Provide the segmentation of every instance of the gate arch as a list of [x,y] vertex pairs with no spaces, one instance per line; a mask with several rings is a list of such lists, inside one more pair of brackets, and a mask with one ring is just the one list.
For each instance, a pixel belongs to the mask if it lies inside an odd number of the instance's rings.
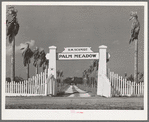
[[[49,53],[47,53],[46,57],[49,61],[48,73],[48,77],[52,76],[51,75],[56,79],[56,60],[77,60],[94,59],[99,59],[98,72],[97,89],[97,95],[108,97],[111,97],[111,84],[108,78],[107,77],[107,64],[106,66],[107,60],[107,46],[103,45],[99,46],[99,51],[98,53],[94,53],[91,49],[91,47],[66,47],[62,53],[56,53],[57,47],[55,46],[50,46],[49,49]],[[46,85],[50,87],[49,90],[50,91],[46,94],[55,95],[57,94],[56,81],[57,80],[52,80],[50,77],[49,81],[49,85]]]

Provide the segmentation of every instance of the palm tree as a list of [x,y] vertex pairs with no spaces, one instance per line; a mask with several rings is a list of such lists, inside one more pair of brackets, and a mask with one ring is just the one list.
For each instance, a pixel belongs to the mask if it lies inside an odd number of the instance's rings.
[[39,65],[41,68],[41,65],[44,73],[45,68],[46,56],[45,51],[43,49],[42,52],[41,50],[39,54],[40,56],[39,57],[40,61]]
[[134,41],[135,41],[135,49],[134,64],[134,80],[137,84],[138,80],[138,74],[137,76],[138,72],[138,37],[140,29],[140,24],[138,20],[137,12],[131,12],[130,16],[131,16],[129,20],[133,20],[131,30],[131,37],[129,43],[129,44]]
[[22,51],[23,49],[22,57],[23,55],[23,63],[26,68],[27,65],[27,80],[29,77],[29,69],[30,59],[32,58],[33,54],[32,50],[29,48],[29,44],[27,43],[26,42],[27,46],[26,48],[21,48]]
[[46,59],[44,67],[44,69],[48,69],[49,64],[49,60],[47,59]]
[[60,72],[58,69],[57,74],[57,81],[59,85],[60,83],[62,87],[63,82],[62,77],[63,79],[63,71],[61,70]]
[[15,37],[18,33],[19,29],[19,24],[17,18],[17,11],[13,6],[9,6],[7,10],[6,23],[6,36],[9,41],[9,44],[10,42],[12,47],[11,62],[11,80],[14,81],[15,79],[14,80],[15,76]]
[[39,64],[38,63],[40,55],[39,52],[39,48],[37,46],[36,49],[35,48],[33,52],[34,62],[33,64],[36,68],[36,76],[38,73],[38,66]]
[[83,72],[83,83],[87,91],[88,78],[88,72],[89,71],[85,70]]
[[90,80],[90,84],[93,88],[93,80],[94,82],[93,73],[94,69],[93,65],[90,65],[90,67],[88,71],[89,71],[90,78],[89,82]]
[[60,81],[61,87],[63,84],[63,75],[64,77],[63,72],[61,69],[60,74]]
[[98,60],[93,60],[93,64],[92,64],[94,68],[93,73],[93,81],[95,87],[97,84],[97,75],[98,71],[97,73],[98,69]]
[[58,85],[59,87],[60,80],[59,76],[60,78],[60,71],[59,70],[55,73],[57,73],[57,79]]

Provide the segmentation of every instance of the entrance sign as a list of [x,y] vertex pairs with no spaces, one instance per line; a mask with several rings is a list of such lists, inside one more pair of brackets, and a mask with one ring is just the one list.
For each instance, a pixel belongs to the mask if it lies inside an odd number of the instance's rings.
[[64,48],[64,52],[63,50],[64,54],[66,52],[93,52],[91,49],[91,47],[68,47]]
[[99,59],[99,53],[58,53],[58,60],[75,60],[88,59]]
[[[100,46],[99,47],[99,51],[98,53],[94,53],[91,49],[91,47],[66,47],[62,53],[57,53],[57,48],[54,46],[50,46],[49,49],[49,53],[47,53],[46,57],[49,61],[48,76],[50,77],[51,75],[56,79],[56,59],[61,60],[73,60],[90,59],[98,59],[98,68],[97,91],[97,95],[108,97],[111,97],[111,84],[107,76],[107,58],[109,59],[111,54],[107,53],[107,46],[103,45],[102,45]],[[55,80],[50,79],[49,84],[49,90],[47,90],[47,95],[54,95],[54,97],[57,93],[57,89],[56,80]]]

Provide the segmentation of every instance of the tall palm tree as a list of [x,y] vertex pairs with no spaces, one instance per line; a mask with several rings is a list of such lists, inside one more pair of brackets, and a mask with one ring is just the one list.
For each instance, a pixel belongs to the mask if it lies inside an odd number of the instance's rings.
[[39,52],[40,57],[39,55],[40,62],[39,64],[40,68],[42,66],[43,72],[45,69],[45,65],[46,59],[46,55],[44,50],[43,50]]
[[9,6],[7,10],[6,23],[6,36],[9,41],[9,43],[10,43],[12,47],[11,62],[11,80],[14,81],[15,75],[15,37],[18,33],[19,29],[19,24],[17,18],[17,11],[13,6]]
[[129,21],[130,20],[133,20],[131,28],[131,37],[129,43],[129,44],[134,41],[135,41],[135,49],[134,64],[134,81],[137,82],[138,82],[138,37],[140,29],[140,24],[138,20],[137,12],[131,12],[130,17]]
[[29,44],[27,43],[26,42],[27,46],[26,48],[21,48],[22,51],[23,49],[22,57],[23,55],[23,63],[26,68],[27,65],[27,80],[29,77],[29,65],[31,61],[29,60],[32,58],[33,54],[32,50],[29,48]]
[[39,52],[39,48],[37,46],[36,49],[35,48],[33,52],[34,62],[33,64],[36,68],[36,76],[38,73],[38,69],[39,61],[38,63],[40,55]]

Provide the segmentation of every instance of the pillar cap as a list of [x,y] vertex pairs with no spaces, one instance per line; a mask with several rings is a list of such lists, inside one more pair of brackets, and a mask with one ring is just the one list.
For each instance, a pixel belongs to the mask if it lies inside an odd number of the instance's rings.
[[56,49],[58,47],[54,46],[50,46],[49,49]]
[[101,49],[106,49],[108,47],[104,45],[102,45],[98,47]]

